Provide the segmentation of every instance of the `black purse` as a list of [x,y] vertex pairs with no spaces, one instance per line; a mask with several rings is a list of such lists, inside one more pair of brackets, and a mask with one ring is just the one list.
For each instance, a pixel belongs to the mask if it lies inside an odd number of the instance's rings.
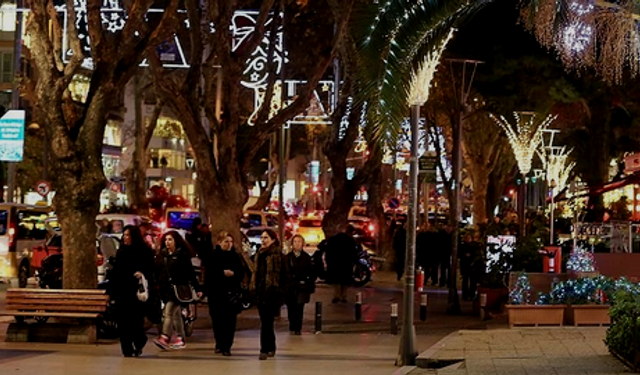
[[173,289],[177,300],[182,303],[191,303],[198,298],[195,289],[191,285],[185,284],[180,285],[173,285]]

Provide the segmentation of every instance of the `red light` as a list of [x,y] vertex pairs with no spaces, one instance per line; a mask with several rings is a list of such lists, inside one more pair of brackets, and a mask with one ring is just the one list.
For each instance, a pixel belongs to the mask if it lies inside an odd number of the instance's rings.
[[368,229],[371,233],[372,232],[375,230],[375,226],[372,224],[371,223],[368,227]]
[[102,266],[104,263],[104,256],[102,254],[98,254],[97,257],[97,266]]
[[313,192],[316,193],[319,191],[318,186],[313,186]]
[[515,190],[514,189],[510,189],[509,191],[509,195],[512,196],[515,194]]

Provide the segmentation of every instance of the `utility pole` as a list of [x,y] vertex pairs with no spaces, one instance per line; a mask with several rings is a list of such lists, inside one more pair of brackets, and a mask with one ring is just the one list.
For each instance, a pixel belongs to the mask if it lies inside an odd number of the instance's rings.
[[[462,123],[465,116],[468,98],[478,64],[482,63],[481,61],[465,59],[449,59],[454,93],[459,97],[459,103],[458,113],[453,128],[453,148],[452,201],[450,205],[451,215],[451,223],[453,226],[451,242],[452,243],[450,268],[449,275],[449,290],[447,310],[448,314],[460,314],[460,307],[457,289],[457,280],[458,252],[460,232],[460,221],[462,202],[461,192],[462,168]],[[462,75],[459,88],[457,86],[453,66],[455,64],[462,64]],[[471,77],[467,84],[467,63],[473,67]]]
[[[22,16],[23,0],[16,0],[16,24],[14,33],[13,66],[13,72],[14,78],[12,86],[11,104],[11,108],[15,110],[19,109],[20,103],[20,95],[18,81],[18,77],[21,73],[21,61],[22,39]],[[7,202],[14,202],[14,196],[16,181],[15,182],[17,162],[7,162],[8,168],[8,183]]]

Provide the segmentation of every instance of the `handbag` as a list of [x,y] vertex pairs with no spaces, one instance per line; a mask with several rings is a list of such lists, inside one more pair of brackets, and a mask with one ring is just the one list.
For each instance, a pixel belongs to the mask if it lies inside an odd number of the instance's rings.
[[143,274],[139,279],[139,284],[137,293],[137,297],[140,302],[145,302],[148,300],[149,296],[148,282],[146,278],[145,278]]
[[191,285],[187,284],[181,284],[177,285],[173,284],[173,289],[177,300],[182,303],[191,303],[198,298],[195,289]]

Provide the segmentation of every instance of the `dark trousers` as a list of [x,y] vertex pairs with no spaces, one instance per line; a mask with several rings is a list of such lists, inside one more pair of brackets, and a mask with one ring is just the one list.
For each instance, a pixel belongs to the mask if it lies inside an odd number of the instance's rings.
[[439,285],[441,286],[445,286],[449,284],[449,280],[448,279],[449,275],[450,263],[450,257],[447,258],[440,261],[440,274]]
[[287,304],[288,317],[289,323],[289,330],[294,332],[298,332],[302,330],[303,321],[304,305],[306,304],[296,303]]
[[228,304],[217,303],[209,305],[209,313],[211,318],[215,341],[216,343],[216,348],[224,352],[229,352],[233,344],[236,329],[237,315],[232,306]]
[[470,273],[462,273],[462,291],[463,299],[472,299],[475,297],[477,284],[477,277]]
[[274,324],[274,320],[279,310],[280,306],[269,304],[258,305],[258,308],[261,326],[260,331],[260,352],[263,353],[275,352],[276,348],[276,341]]
[[129,356],[134,354],[134,350],[141,351],[147,342],[147,337],[144,328],[144,317],[145,313],[142,304],[133,304],[135,305],[122,304],[116,312],[117,325],[120,342],[123,355]]

